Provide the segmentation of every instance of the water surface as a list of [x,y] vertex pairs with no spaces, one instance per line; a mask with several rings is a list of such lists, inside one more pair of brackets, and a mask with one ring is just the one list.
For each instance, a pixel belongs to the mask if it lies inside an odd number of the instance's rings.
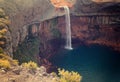
[[80,73],[83,77],[82,82],[120,82],[120,53],[114,51],[109,48],[102,46],[97,45],[85,46],[84,45],[77,48],[74,48],[72,51],[68,50],[64,50],[64,49],[59,51],[51,60],[52,63],[60,68],[65,68],[67,70],[72,71],[76,71]]

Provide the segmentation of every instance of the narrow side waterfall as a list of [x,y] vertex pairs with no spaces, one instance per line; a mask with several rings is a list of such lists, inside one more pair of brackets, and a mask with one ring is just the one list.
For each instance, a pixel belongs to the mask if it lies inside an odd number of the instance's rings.
[[66,43],[65,48],[69,50],[70,50],[74,49],[72,48],[71,37],[71,29],[70,18],[70,14],[68,6],[64,6],[65,13],[65,17],[66,27]]

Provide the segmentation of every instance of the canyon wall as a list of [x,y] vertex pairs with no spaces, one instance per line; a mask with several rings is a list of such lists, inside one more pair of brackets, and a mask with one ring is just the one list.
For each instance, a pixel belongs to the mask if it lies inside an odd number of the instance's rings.
[[[119,51],[120,51],[120,36],[119,38],[120,33],[119,24],[115,23],[113,23],[113,19],[118,19],[116,18],[120,17],[120,16],[114,15],[96,15],[92,16],[71,16],[71,22],[72,38],[72,42],[73,48],[82,45],[88,45],[96,44],[105,46],[109,47],[114,50]],[[52,19],[41,22],[39,26],[38,27],[39,31],[37,31],[39,39],[40,39],[39,50],[39,55],[40,59],[39,64],[40,64],[44,65],[47,69],[52,70],[55,68],[51,66],[53,65],[48,61],[61,49],[64,49],[65,45],[66,33],[65,21],[65,17],[64,16],[60,16],[62,17],[59,17]]]
[[[39,63],[39,64],[43,64],[47,66],[48,68],[51,67],[51,62],[50,64],[49,60],[59,49],[64,48],[65,40],[65,20],[63,15],[65,14],[63,8],[58,9],[54,7],[50,1],[51,0],[0,0],[0,8],[3,8],[8,16],[10,17],[11,23],[9,30],[9,32],[7,36],[10,37],[8,53],[12,54],[14,51],[14,56],[21,58],[30,58],[27,60],[33,60],[37,59]],[[116,50],[120,51],[120,37],[119,39],[120,31],[119,27],[120,13],[120,7],[118,3],[104,3],[100,4],[96,3],[91,0],[74,0],[76,1],[70,9],[71,19],[72,39],[73,47],[78,46],[81,44],[89,45],[92,44],[98,44],[112,47],[115,51]],[[73,1],[71,0],[67,0],[71,2]],[[25,53],[28,51],[30,53]],[[32,56],[31,57],[31,58],[28,57]],[[31,55],[28,54],[33,54]]]
[[24,0],[26,1],[22,0],[0,0],[0,8],[2,8],[9,17],[11,21],[11,23],[8,33],[8,37],[10,38],[9,43],[7,47],[9,47],[9,49],[7,49],[8,53],[12,54],[16,49],[16,48],[18,45],[19,44],[23,41],[28,34],[28,33],[27,29],[28,30],[27,26],[32,23],[38,22],[42,22],[41,21],[55,17],[56,15],[60,15],[55,11],[55,9],[52,5],[49,0]]

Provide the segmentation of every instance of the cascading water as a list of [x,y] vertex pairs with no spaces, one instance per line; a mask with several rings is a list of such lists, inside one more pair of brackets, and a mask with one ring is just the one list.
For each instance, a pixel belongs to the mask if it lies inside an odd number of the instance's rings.
[[66,28],[66,44],[65,48],[69,50],[70,50],[74,49],[72,48],[71,37],[71,29],[70,18],[70,14],[68,6],[65,6],[63,7],[65,11],[65,16]]

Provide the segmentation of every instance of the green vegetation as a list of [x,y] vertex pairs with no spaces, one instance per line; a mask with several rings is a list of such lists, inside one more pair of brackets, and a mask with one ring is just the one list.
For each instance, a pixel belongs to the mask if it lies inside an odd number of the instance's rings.
[[9,19],[5,14],[4,10],[2,9],[0,9],[0,70],[1,68],[4,69],[10,69],[10,67],[18,65],[18,61],[17,60],[13,60],[12,58],[7,55],[6,54],[4,51],[5,46],[6,42],[6,36],[5,35],[7,31],[7,28],[5,27],[8,27],[10,23]]
[[58,69],[59,74],[60,78],[59,82],[80,82],[82,78],[82,76],[79,76],[81,75],[76,72],[72,72],[74,71],[71,72],[63,70],[65,69],[60,70],[62,69]]
[[1,50],[0,55],[0,70],[1,68],[4,69],[9,69],[13,66],[17,66],[19,62],[17,60],[13,60],[10,56],[6,55],[2,50],[1,48],[0,52]]
[[6,35],[7,29],[6,27],[8,27],[10,23],[8,16],[6,16],[3,9],[0,9],[0,48],[3,48],[1,49],[5,48],[6,38],[5,33]]
[[7,69],[9,69],[11,66],[9,61],[4,59],[0,59],[0,68]]
[[60,31],[56,28],[52,28],[51,30],[52,34],[52,36],[56,38],[60,38],[61,36],[61,35]]
[[51,19],[50,24],[51,24],[51,28],[55,28],[57,26],[58,22],[57,18],[53,18],[55,19]]
[[32,69],[34,69],[32,70],[37,69],[38,66],[37,63],[33,62],[34,61],[30,61],[27,63],[23,63],[22,66],[26,68]]
[[0,8],[0,18],[5,18],[6,17],[5,14],[4,10]]
[[50,30],[51,32],[53,37],[56,38],[60,38],[61,36],[61,32],[59,31],[60,30],[56,28],[58,23],[57,18],[53,19],[52,18],[50,25],[51,23]]
[[37,62],[37,56],[39,53],[39,42],[40,42],[38,37],[29,37],[24,40],[26,41],[24,41],[20,44],[19,45],[17,50],[16,51],[15,53],[14,51],[14,58],[19,60],[20,63],[32,61]]

